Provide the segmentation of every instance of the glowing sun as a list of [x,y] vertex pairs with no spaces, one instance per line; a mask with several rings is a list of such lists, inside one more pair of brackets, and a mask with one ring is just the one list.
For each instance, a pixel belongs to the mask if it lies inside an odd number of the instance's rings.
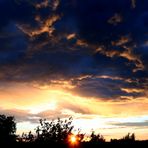
[[71,136],[70,140],[72,144],[73,143],[76,143],[76,137],[75,136]]

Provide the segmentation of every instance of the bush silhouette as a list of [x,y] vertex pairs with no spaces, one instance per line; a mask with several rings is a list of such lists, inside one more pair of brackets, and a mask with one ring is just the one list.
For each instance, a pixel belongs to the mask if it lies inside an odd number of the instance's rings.
[[3,142],[14,142],[16,137],[15,135],[16,129],[16,125],[14,117],[10,116],[0,115],[0,141]]

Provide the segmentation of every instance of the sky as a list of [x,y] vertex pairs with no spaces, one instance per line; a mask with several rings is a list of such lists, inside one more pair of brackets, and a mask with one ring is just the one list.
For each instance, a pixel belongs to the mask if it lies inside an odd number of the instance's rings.
[[72,116],[75,128],[81,128],[83,132],[89,133],[93,129],[97,132],[102,134],[106,139],[115,138],[121,138],[129,132],[135,133],[137,139],[148,139],[148,43],[148,0],[50,0],[0,0],[0,96],[0,114],[11,115],[15,116],[17,124],[17,133],[19,134],[25,131],[34,130],[39,123],[39,119],[44,118],[50,121],[59,117],[62,119]]

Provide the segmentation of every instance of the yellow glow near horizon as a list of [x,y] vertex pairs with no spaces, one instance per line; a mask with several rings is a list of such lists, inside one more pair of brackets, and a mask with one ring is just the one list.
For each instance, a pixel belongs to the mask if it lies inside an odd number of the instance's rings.
[[5,109],[14,109],[29,110],[31,114],[32,113],[37,113],[45,111],[49,109],[50,110],[67,109],[75,112],[80,111],[80,113],[82,112],[86,114],[97,114],[101,116],[106,116],[110,117],[115,116],[119,116],[119,115],[123,117],[138,115],[147,115],[148,113],[148,100],[145,98],[141,98],[131,101],[120,101],[116,102],[108,101],[104,101],[99,99],[82,97],[75,94],[73,94],[58,88],[57,90],[55,87],[51,87],[47,89],[42,89],[36,88],[31,85],[21,84],[14,84],[13,86],[9,87],[4,91],[0,91],[0,103],[0,108]]
[[[106,118],[110,119],[116,118],[120,119],[115,121],[118,122],[122,119],[119,118],[123,118],[133,121],[132,117],[148,115],[148,100],[142,97],[135,100],[123,101],[115,101],[117,102],[109,101],[104,101],[98,98],[89,98],[76,95],[78,94],[73,94],[67,91],[62,88],[55,86],[45,87],[39,88],[41,87],[34,87],[34,85],[28,84],[21,84],[15,83],[17,84],[8,85],[5,90],[0,89],[0,108],[2,112],[6,110],[10,110],[12,115],[16,116],[20,115],[24,116],[30,114],[37,116],[41,113],[43,119],[48,117],[56,119],[59,117],[73,116],[75,119],[73,122],[75,127],[83,129],[85,131],[90,131],[92,128],[100,131],[109,137],[113,134],[118,137],[124,133],[130,131],[134,131],[134,132],[138,131],[140,139],[146,137],[146,130],[140,129],[133,130],[132,129],[120,129],[114,126],[108,125],[108,121]],[[22,123],[19,123],[19,130],[26,129],[32,129],[33,122],[26,125],[26,121]],[[51,113],[53,116],[51,117]]]
[[56,108],[56,102],[54,101],[52,102],[50,102],[46,104],[47,103],[36,106],[32,107],[32,109],[30,109],[30,113],[35,114],[37,114],[44,111],[49,110],[55,110]]

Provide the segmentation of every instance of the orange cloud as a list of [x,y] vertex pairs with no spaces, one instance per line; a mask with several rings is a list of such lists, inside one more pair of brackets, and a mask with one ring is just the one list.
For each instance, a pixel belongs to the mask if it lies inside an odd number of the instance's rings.
[[40,3],[35,3],[34,5],[36,9],[40,9],[50,7],[54,12],[56,10],[60,3],[60,1],[58,0],[49,0],[51,1],[47,0],[44,0]]
[[120,46],[125,44],[131,41],[131,38],[127,36],[121,36],[121,38],[119,40],[115,41],[113,41],[111,42],[113,46]]
[[134,48],[131,48],[124,45],[123,44],[127,43],[129,40],[130,39],[122,38],[117,42],[112,42],[112,44],[117,45],[123,45],[124,51],[112,50],[111,49],[109,50],[104,49],[104,47],[97,48],[95,52],[98,52],[109,57],[113,57],[117,56],[118,57],[122,57],[130,61],[131,63],[132,61],[135,65],[135,69],[134,67],[133,72],[137,72],[139,70],[144,70],[145,67],[141,59],[140,60],[140,56],[133,53]]
[[38,16],[35,17],[35,21],[36,20],[39,22],[40,26],[39,28],[33,28],[28,24],[22,24],[24,25],[20,24],[22,25],[18,24],[17,26],[20,30],[29,36],[32,37],[39,35],[43,33],[48,33],[49,35],[50,36],[51,36],[54,30],[55,30],[53,26],[53,25],[56,21],[60,19],[60,16],[58,15],[54,15],[50,16],[48,19],[44,20],[40,20],[42,19]]
[[37,9],[44,8],[48,7],[49,3],[49,0],[44,0],[44,1],[40,3],[35,5],[35,6]]
[[143,63],[138,55],[136,55],[133,53],[131,48],[125,47],[126,51],[120,54],[120,56],[126,58],[130,61],[131,61],[135,62],[136,68],[132,71],[135,72],[139,70],[144,70],[145,67],[144,67]]
[[132,88],[121,88],[121,90],[126,92],[129,93],[140,93],[146,91],[144,89],[140,89]]
[[85,46],[85,47],[89,46],[86,41],[82,40],[83,39],[78,39],[76,43],[76,45],[81,46]]
[[67,40],[70,40],[76,37],[76,34],[75,33],[71,33],[73,34],[69,34],[67,37]]

